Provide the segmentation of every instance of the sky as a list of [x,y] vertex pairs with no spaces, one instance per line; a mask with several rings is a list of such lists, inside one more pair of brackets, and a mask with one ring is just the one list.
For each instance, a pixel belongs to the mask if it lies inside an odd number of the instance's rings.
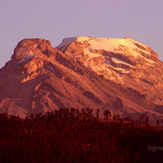
[[122,38],[128,36],[138,41],[143,43],[153,49],[158,55],[163,62],[163,0],[0,0],[0,68],[4,66],[6,62],[10,60],[17,43],[26,38],[43,38],[49,40],[54,48],[64,39],[64,38],[78,36],[105,37],[110,38]]

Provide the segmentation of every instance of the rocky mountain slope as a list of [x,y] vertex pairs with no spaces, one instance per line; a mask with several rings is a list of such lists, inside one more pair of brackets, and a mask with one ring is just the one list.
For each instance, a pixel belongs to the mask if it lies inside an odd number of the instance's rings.
[[0,112],[7,112],[12,115],[17,115],[24,117],[31,114],[35,114],[40,112],[45,113],[63,107],[74,107],[79,109],[86,108],[92,108],[95,112],[98,108],[103,111],[108,109],[113,113],[119,114],[122,116],[131,116],[136,118],[142,114],[147,114],[153,120],[162,116],[163,111],[162,107],[163,103],[163,64],[158,58],[157,54],[151,49],[143,44],[128,37],[121,39],[102,38],[82,37],[75,37],[64,39],[62,43],[55,48],[52,47],[49,41],[42,39],[26,39],[19,42],[10,61],[0,70]]

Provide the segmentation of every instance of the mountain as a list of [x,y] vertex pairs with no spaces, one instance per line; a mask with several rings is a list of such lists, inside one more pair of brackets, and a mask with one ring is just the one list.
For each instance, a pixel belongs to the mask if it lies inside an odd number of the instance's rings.
[[145,45],[128,37],[122,39],[81,37],[66,38],[55,48],[52,47],[49,41],[42,39],[25,39],[18,43],[10,60],[0,71],[0,112],[6,112],[12,115],[19,115],[21,118],[31,114],[44,113],[58,109],[62,107],[74,107],[79,109],[86,108],[92,108],[95,113],[96,109],[101,109],[101,117],[104,110],[109,109],[112,114],[120,114],[122,117],[129,116],[137,118],[142,114],[148,115],[152,121],[162,116],[163,110],[163,63],[158,59],[158,55],[151,49]]

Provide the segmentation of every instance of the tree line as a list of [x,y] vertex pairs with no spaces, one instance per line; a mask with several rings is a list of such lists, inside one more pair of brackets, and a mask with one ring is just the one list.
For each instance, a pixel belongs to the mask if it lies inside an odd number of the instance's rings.
[[[100,110],[97,109],[96,113],[94,115],[92,109],[82,109],[80,112],[78,109],[70,108],[61,108],[60,110],[56,110],[53,112],[48,112],[44,115],[40,114],[28,116],[24,119],[14,116],[10,116],[5,113],[0,114],[0,162],[24,163],[28,162],[45,162],[68,163],[72,162],[79,163],[81,162],[114,163],[122,162],[121,163],[153,162],[160,162],[162,158],[162,151],[153,152],[148,149],[148,147],[163,145],[163,127],[154,127],[146,124],[142,126],[142,123],[148,122],[148,118],[145,117],[141,119],[137,123],[130,118],[122,119],[118,114],[112,115],[113,119],[110,118],[111,114],[109,110],[104,110],[104,119],[99,119]],[[122,123],[125,121],[130,123]]]

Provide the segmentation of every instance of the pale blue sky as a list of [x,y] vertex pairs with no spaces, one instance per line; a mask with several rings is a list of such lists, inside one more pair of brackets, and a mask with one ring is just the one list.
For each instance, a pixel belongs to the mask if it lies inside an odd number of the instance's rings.
[[25,38],[42,38],[50,40],[53,47],[57,46],[65,37],[81,36],[104,37],[122,38],[128,36],[147,45],[157,52],[161,60],[163,60],[163,12],[163,0],[0,0],[0,67],[4,66],[5,63],[10,60],[13,51],[18,42]]

